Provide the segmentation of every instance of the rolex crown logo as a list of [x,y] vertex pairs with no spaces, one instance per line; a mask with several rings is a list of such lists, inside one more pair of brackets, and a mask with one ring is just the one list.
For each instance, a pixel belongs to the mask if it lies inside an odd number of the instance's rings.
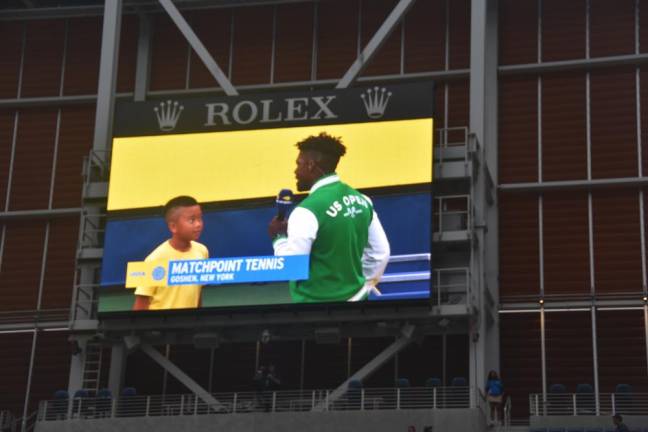
[[161,102],[158,107],[153,108],[157,117],[158,123],[161,130],[166,132],[171,131],[175,128],[178,120],[184,107],[176,101],[167,100],[166,102]]
[[392,94],[392,92],[388,92],[386,88],[381,88],[375,87],[367,89],[366,92],[361,95],[368,117],[374,119],[381,118],[384,114],[387,105]]

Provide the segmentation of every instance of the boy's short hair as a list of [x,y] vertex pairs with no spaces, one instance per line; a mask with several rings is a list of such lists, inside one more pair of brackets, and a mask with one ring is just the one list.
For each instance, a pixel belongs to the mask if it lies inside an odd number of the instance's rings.
[[190,196],[178,196],[169,200],[165,205],[163,211],[165,219],[168,222],[170,216],[173,210],[177,208],[184,207],[189,207],[194,206],[199,204],[196,199]]
[[341,137],[334,137],[322,131],[319,135],[312,135],[297,143],[296,145],[301,152],[310,152],[315,154],[317,163],[325,172],[334,172],[340,159],[346,152],[346,147],[342,144]]
[[622,422],[623,420],[622,416],[619,414],[615,414],[614,416],[613,414],[613,419],[615,419]]

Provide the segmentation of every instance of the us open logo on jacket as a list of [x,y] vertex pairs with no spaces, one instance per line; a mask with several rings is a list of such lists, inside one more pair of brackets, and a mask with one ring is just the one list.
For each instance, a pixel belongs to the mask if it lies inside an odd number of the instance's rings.
[[156,115],[159,127],[161,131],[168,132],[174,130],[177,124],[179,118],[185,107],[177,101],[168,100],[165,102],[161,102],[158,106],[153,108]]
[[388,103],[393,92],[388,92],[386,88],[376,86],[368,89],[360,96],[364,104],[366,112],[369,118],[376,119],[383,117]]

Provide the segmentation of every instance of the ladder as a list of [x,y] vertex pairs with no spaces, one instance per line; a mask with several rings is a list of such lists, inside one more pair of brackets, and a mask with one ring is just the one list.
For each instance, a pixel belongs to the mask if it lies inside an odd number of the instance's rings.
[[82,388],[96,395],[99,389],[102,361],[102,356],[103,350],[101,344],[94,342],[88,342],[86,345],[82,379]]

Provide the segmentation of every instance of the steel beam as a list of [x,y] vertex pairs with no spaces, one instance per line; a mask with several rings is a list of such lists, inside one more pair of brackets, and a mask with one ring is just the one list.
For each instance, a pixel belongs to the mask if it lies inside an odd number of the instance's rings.
[[134,101],[145,101],[149,85],[150,71],[150,59],[152,35],[152,20],[149,14],[139,14],[139,28],[137,52],[134,97]]
[[179,368],[167,358],[149,344],[141,344],[140,349],[148,355],[174,377],[200,398],[212,409],[224,408],[222,404]]
[[[53,7],[35,7],[31,9],[24,8],[6,9],[0,11],[0,21],[30,20],[96,16],[101,16],[103,13],[103,7],[99,5],[75,6],[62,6]],[[189,1],[185,1],[179,6],[183,10],[204,10],[237,7],[246,7],[273,4],[286,4],[295,3],[314,2],[319,0],[193,0]],[[134,2],[126,5],[124,12],[130,14],[136,14],[141,12],[152,13],[156,13],[162,11],[156,0]]]
[[400,21],[416,0],[400,0],[379,28],[363,50],[338,83],[336,88],[341,89],[347,88],[355,81],[358,76],[365,68],[379,49],[384,43]]
[[590,69],[604,67],[610,67],[628,65],[639,65],[648,62],[648,54],[631,54],[627,55],[612,56],[597,58],[593,58],[574,60],[543,62],[524,64],[499,66],[498,69],[500,75],[504,76],[518,74],[537,74],[547,72],[581,69]]
[[227,96],[236,96],[238,93],[226,75],[221,69],[187,22],[175,6],[171,0],[158,0],[169,16],[181,32],[212,75],[223,90]]
[[77,215],[82,212],[82,208],[56,208],[52,209],[28,210],[12,211],[0,212],[0,220],[27,219],[45,218],[50,219],[56,217],[60,217],[72,215]]
[[118,62],[121,22],[122,0],[105,1],[102,34],[102,40],[98,86],[93,145],[94,150],[106,151],[110,149],[112,134],[112,125]]
[[502,184],[497,187],[502,191],[518,191],[522,192],[527,191],[543,191],[573,189],[588,189],[608,187],[643,187],[648,185],[648,177],[627,177],[623,178],[593,179],[555,181],[516,183]]
[[410,325],[405,325],[401,330],[401,336],[390,345],[345,381],[332,392],[328,396],[327,400],[319,403],[313,407],[313,411],[325,411],[330,403],[334,402],[345,394],[351,381],[362,381],[372,374],[399,352],[410,344],[413,340],[412,336],[414,331],[414,326]]
[[[56,106],[86,104],[94,104],[97,98],[95,94],[87,95],[61,96],[0,99],[0,108],[13,108],[43,106]],[[364,82],[384,81],[389,82],[405,82],[429,79],[443,81],[465,79],[470,75],[468,69],[456,69],[458,70],[415,73],[401,75],[395,74],[366,77],[360,77],[355,81]],[[320,80],[284,82],[271,84],[238,85],[238,89],[248,92],[282,89],[323,88],[331,87],[338,82],[334,79],[324,79]],[[164,97],[173,97],[197,95],[208,93],[213,94],[222,91],[218,86],[211,88],[202,88],[171,90],[160,90],[147,92],[150,95]],[[116,93],[116,99],[129,99],[135,97],[133,92]]]
[[[493,202],[489,203],[486,197],[492,184],[497,184],[498,174],[497,124],[498,76],[498,0],[471,0],[469,120],[469,129],[479,143],[477,157],[481,160],[472,186],[475,217],[475,244],[472,251],[476,286],[472,287],[474,302],[479,314],[472,324],[470,331],[470,366],[471,408],[479,407],[479,395],[484,393],[484,378],[490,369],[499,370],[499,323],[490,301],[484,291],[489,290],[494,304],[499,304],[498,265],[498,219],[496,194],[493,194]],[[486,318],[490,315],[495,317],[492,323]],[[493,176],[489,179],[488,171]]]

